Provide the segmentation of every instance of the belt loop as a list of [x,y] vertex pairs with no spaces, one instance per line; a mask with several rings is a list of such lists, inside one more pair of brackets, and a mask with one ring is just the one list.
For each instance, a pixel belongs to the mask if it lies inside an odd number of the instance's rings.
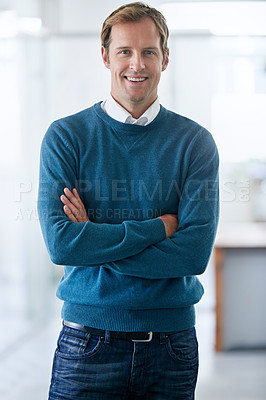
[[104,338],[105,343],[109,344],[110,342],[110,332],[111,331],[107,330],[105,332],[105,340]]
[[160,333],[160,344],[165,344],[166,340],[166,336],[165,333]]

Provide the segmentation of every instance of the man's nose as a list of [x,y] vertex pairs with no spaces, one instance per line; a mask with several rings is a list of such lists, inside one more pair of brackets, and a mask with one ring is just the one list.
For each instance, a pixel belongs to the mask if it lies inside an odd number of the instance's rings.
[[133,72],[138,72],[144,69],[145,69],[145,64],[142,55],[140,54],[134,53],[136,54],[133,54],[130,60],[130,68],[135,71]]

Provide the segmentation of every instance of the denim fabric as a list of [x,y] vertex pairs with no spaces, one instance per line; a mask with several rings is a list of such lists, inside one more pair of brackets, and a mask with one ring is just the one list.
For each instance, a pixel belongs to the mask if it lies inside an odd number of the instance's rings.
[[135,342],[110,338],[108,334],[103,338],[66,326],[62,327],[54,357],[50,390],[49,395],[49,400],[75,400],[79,399],[102,400],[145,400],[193,400],[198,370],[198,346],[195,327],[166,337],[157,338],[148,343]]

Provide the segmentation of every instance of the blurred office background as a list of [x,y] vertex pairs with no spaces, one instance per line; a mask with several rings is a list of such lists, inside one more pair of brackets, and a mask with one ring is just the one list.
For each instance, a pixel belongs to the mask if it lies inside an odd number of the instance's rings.
[[[201,361],[196,400],[261,400],[266,398],[266,227],[266,1],[193,1],[155,1],[147,2],[163,11],[170,28],[170,65],[162,75],[159,93],[160,102],[168,108],[195,120],[211,131],[219,147],[221,162],[221,218],[215,249],[206,273],[200,277],[205,287],[205,296],[197,308],[197,321]],[[111,0],[96,1],[83,0],[0,0],[0,123],[1,137],[0,154],[1,174],[0,284],[0,397],[6,400],[41,400],[47,398],[52,358],[60,325],[60,303],[55,296],[55,290],[63,269],[50,263],[40,232],[36,208],[40,143],[46,130],[53,120],[76,112],[104,99],[110,91],[109,72],[102,64],[100,52],[100,30],[104,19],[112,10],[126,2]]]

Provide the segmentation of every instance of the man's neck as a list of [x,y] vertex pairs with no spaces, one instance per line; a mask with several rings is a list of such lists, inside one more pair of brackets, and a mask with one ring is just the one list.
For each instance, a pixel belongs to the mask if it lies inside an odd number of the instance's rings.
[[111,95],[116,102],[128,112],[129,112],[134,119],[137,119],[142,116],[147,109],[153,104],[156,99],[156,98],[151,102],[147,104],[143,105],[129,104],[131,103],[125,104],[123,104],[119,101],[111,94]]

